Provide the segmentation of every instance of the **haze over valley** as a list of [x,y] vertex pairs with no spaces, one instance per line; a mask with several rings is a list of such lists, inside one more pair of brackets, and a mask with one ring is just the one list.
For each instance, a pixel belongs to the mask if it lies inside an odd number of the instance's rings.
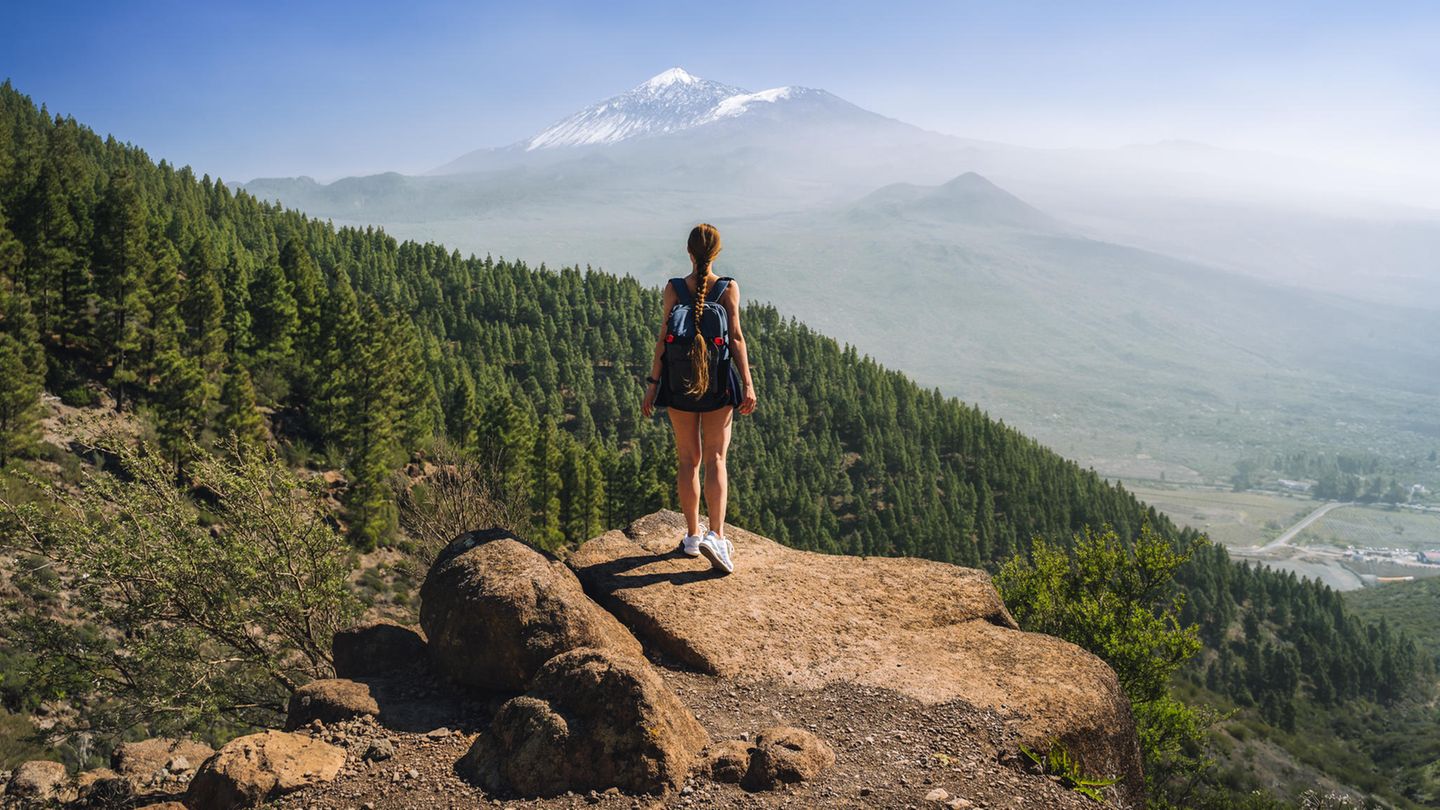
[[865,110],[823,90],[790,86],[750,92],[673,68],[506,147],[477,149],[423,175],[381,174],[320,184],[306,178],[253,180],[245,189],[340,224],[379,225],[397,236],[554,267],[579,263],[656,284],[685,270],[678,236],[694,221],[714,221],[727,237],[721,267],[741,280],[745,291],[942,391],[979,405],[1108,476],[1228,484],[1237,464],[1293,451],[1380,454],[1397,459],[1409,483],[1440,478],[1424,456],[1440,444],[1440,361],[1440,214],[1384,201],[1352,175],[1296,160],[1176,142],[1107,150],[1026,148],[933,133]]

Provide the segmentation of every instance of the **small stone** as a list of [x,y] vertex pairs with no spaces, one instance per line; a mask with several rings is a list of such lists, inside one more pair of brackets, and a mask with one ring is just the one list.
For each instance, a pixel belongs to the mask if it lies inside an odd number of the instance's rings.
[[872,789],[868,787],[863,787],[859,788],[859,795],[863,797],[871,795]]
[[687,784],[680,791],[681,795],[690,795],[694,793],[693,787]]
[[451,736],[451,731],[447,728],[442,727],[427,732],[426,736],[430,739],[442,739]]
[[365,751],[362,758],[368,761],[382,761],[387,760],[394,756],[395,751],[393,745],[389,739],[385,738],[377,738],[370,742]]
[[412,780],[418,778],[419,772],[414,768],[412,768],[407,771],[407,777]]
[[926,794],[925,799],[927,802],[938,803],[946,803],[950,797],[947,791],[941,788],[937,788]]
[[948,802],[946,806],[952,810],[968,810],[974,807],[973,803],[967,799],[956,797]]

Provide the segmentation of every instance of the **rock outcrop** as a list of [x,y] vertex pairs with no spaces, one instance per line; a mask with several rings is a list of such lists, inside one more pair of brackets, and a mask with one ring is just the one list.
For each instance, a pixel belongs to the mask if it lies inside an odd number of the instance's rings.
[[459,766],[488,790],[531,796],[554,796],[561,793],[616,788],[633,793],[655,793],[680,786],[709,737],[691,713],[644,659],[616,655],[608,651],[584,648],[552,657],[536,675],[527,694],[510,700],[500,709],[489,732],[481,735]]
[[642,656],[641,646],[626,628],[588,598],[572,572],[565,565],[502,531],[464,534],[442,550],[421,588],[421,620],[435,667],[456,682],[477,688],[521,692],[543,664],[555,655],[582,647],[604,649],[630,657]]
[[1042,749],[1058,743],[1079,758],[1086,773],[1122,777],[1123,791],[1133,802],[1143,789],[1139,750],[1130,706],[1113,671],[1100,659],[1065,640],[1019,631],[985,572],[919,559],[847,557],[794,550],[744,530],[727,527],[736,548],[737,573],[722,577],[675,551],[686,526],[680,514],[664,510],[636,521],[625,531],[611,531],[582,545],[568,560],[591,596],[618,616],[651,650],[686,666],[726,678],[773,679],[812,689],[837,681],[892,689],[929,704],[962,701],[1000,714],[1024,744]]
[[190,784],[185,797],[185,804],[189,810],[228,810],[251,807],[306,786],[334,780],[346,761],[345,750],[304,735],[271,730],[233,739],[201,766]]
[[7,785],[5,793],[7,800],[16,800],[32,802],[37,804],[69,798],[70,786],[68,774],[63,763],[45,760],[31,760],[23,763],[14,770]]
[[376,622],[350,628],[336,632],[333,637],[332,656],[337,677],[351,679],[376,675],[384,675],[411,666],[426,655],[426,643],[415,630],[386,622]]
[[365,716],[377,716],[381,709],[367,684],[341,678],[315,680],[296,690],[291,696],[288,706],[286,730],[293,731],[315,720],[328,724]]

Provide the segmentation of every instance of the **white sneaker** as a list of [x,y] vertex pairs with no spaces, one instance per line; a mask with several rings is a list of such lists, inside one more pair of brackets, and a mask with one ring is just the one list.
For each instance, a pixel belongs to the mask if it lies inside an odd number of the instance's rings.
[[723,570],[726,574],[733,573],[734,569],[732,558],[733,546],[728,539],[722,538],[713,531],[708,531],[698,544],[699,551],[711,562],[713,569]]
[[688,535],[682,539],[680,546],[680,550],[685,556],[693,558],[701,556],[699,547],[702,537],[698,535]]

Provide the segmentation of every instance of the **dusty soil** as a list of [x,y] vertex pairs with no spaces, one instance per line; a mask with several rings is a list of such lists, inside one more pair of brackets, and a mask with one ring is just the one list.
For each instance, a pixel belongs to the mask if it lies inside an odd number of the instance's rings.
[[[896,692],[873,687],[836,685],[812,691],[770,681],[734,681],[660,666],[661,675],[693,711],[714,740],[738,738],[778,724],[799,726],[817,734],[835,749],[836,765],[815,781],[772,792],[749,793],[739,787],[695,776],[678,792],[665,796],[628,796],[615,791],[532,801],[488,794],[456,775],[454,766],[506,696],[476,696],[456,699],[453,688],[436,683],[426,671],[413,671],[404,682],[382,685],[382,723],[367,719],[304,731],[347,748],[346,767],[335,782],[302,790],[278,800],[277,808],[351,809],[508,807],[513,808],[713,808],[836,807],[872,808],[943,807],[925,797],[937,788],[978,808],[1096,808],[1096,803],[1057,784],[1051,777],[1025,773],[1005,752],[1014,742],[1002,718],[959,701],[928,706]],[[374,763],[363,758],[372,740],[387,738],[395,748],[393,757]]]

